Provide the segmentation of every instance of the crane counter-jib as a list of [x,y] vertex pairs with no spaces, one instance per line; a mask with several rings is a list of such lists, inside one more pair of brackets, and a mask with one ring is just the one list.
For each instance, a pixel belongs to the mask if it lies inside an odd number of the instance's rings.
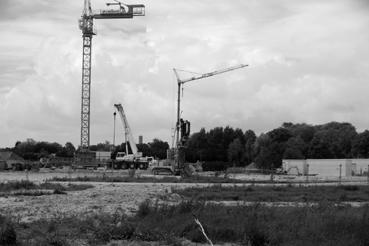
[[119,9],[115,9],[101,10],[93,14],[93,18],[96,19],[112,19],[123,18],[121,19],[127,18],[131,18],[134,16],[145,16],[145,6],[143,5],[125,5]]

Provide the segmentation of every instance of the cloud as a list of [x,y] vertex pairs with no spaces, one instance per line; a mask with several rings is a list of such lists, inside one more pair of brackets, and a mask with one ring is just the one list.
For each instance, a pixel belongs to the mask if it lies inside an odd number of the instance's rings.
[[[188,83],[184,88],[182,102],[182,116],[192,122],[192,131],[198,131],[201,127],[230,126],[254,130],[258,133],[265,132],[287,121],[317,124],[334,120],[352,122],[360,130],[367,128],[369,117],[366,112],[369,71],[368,57],[369,53],[367,28],[369,21],[367,0],[312,1],[305,2],[288,0],[273,2],[262,0],[243,1],[237,0],[231,2],[214,0],[194,1],[177,1],[159,0],[154,2],[145,0],[146,16],[127,20],[95,20],[98,35],[93,37],[93,55],[91,105],[91,144],[112,139],[114,103],[122,103],[135,136],[142,135],[147,142],[156,137],[169,141],[175,118],[177,88],[172,68],[179,68],[199,73],[204,73],[242,63],[251,65],[246,68]],[[0,146],[11,146],[18,140],[30,139],[64,142],[71,141],[78,146],[80,134],[81,49],[82,39],[76,23],[82,11],[82,1],[52,1],[40,0],[29,2],[24,0],[8,1],[0,2],[0,30],[3,34],[0,43],[0,133],[1,137]],[[92,1],[94,9],[106,8],[105,1]],[[119,135],[116,142],[123,141],[119,120],[117,126]],[[186,73],[180,73],[182,79],[193,75]]]

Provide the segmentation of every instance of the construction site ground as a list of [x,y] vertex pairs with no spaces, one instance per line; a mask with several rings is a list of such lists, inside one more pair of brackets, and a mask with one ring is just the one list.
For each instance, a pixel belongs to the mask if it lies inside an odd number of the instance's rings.
[[[138,205],[147,199],[161,203],[178,203],[183,199],[171,190],[194,186],[203,186],[214,185],[210,183],[161,183],[160,180],[165,175],[152,175],[149,170],[140,171],[135,174],[141,176],[147,176],[157,178],[157,182],[149,183],[128,183],[90,182],[94,187],[86,190],[78,191],[71,191],[66,194],[58,194],[39,196],[16,196],[0,197],[0,214],[6,214],[14,219],[18,221],[27,222],[42,219],[90,215],[96,213],[115,213],[131,215],[137,211]],[[128,170],[114,171],[94,171],[80,170],[75,172],[55,170],[42,170],[37,172],[15,171],[0,172],[0,182],[27,180],[40,183],[51,179],[54,177],[66,177],[73,178],[77,177],[106,175],[111,176],[128,176]],[[271,180],[271,175],[227,174],[229,177],[241,180],[260,181],[266,181],[265,184],[256,183],[255,185],[272,185],[266,182]],[[277,181],[289,181],[293,184],[301,184],[306,181],[306,177],[298,176],[275,175],[273,179]],[[352,177],[348,178],[342,178],[341,181],[350,184],[367,184],[367,177]],[[315,184],[314,179],[319,182],[326,181],[337,181],[335,182],[326,182],[327,185],[336,185],[338,181],[336,177],[329,178],[325,177],[309,177],[311,184]],[[200,175],[214,175],[214,173],[200,173]],[[230,183],[225,185],[246,185],[244,184]]]

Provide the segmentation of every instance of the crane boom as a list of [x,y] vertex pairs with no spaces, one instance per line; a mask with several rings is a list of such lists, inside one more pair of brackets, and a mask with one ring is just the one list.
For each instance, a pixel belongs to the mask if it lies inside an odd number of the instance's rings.
[[[137,155],[138,154],[138,150],[130,127],[127,120],[125,113],[121,104],[114,104],[118,111],[123,124],[123,126],[125,130],[125,134],[127,135],[128,139],[133,155]],[[128,154],[127,152],[126,154]]]
[[179,77],[177,70],[174,67],[173,69],[175,74],[177,78],[178,83],[184,84],[184,83],[205,78],[219,74],[227,72],[238,69],[248,66],[248,65],[241,64],[236,66],[235,66],[219,70],[214,71],[212,72],[206,73],[196,77],[192,77],[187,79],[181,80]]
[[176,133],[176,147],[178,148],[180,144],[179,132],[180,130],[180,96],[181,86],[185,83],[196,80],[202,79],[223,73],[242,68],[243,68],[249,65],[241,64],[239,65],[230,67],[199,75],[200,76],[193,77],[186,79],[180,79],[179,75],[178,74],[177,69],[173,68],[173,70],[176,76],[177,80],[178,87],[177,108],[177,114]]

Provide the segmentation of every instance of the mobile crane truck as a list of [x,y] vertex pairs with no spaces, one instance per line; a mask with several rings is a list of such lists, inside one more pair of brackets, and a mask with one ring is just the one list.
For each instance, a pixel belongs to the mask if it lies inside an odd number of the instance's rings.
[[[138,151],[132,132],[127,120],[125,113],[121,104],[114,104],[119,114],[123,124],[125,136],[126,146],[126,152],[118,152],[115,159],[114,164],[114,168],[118,168],[125,169],[129,168],[134,169],[148,169],[150,162],[154,161],[154,157],[143,157],[141,152]],[[131,148],[131,154],[129,154],[128,147],[128,142]]]

